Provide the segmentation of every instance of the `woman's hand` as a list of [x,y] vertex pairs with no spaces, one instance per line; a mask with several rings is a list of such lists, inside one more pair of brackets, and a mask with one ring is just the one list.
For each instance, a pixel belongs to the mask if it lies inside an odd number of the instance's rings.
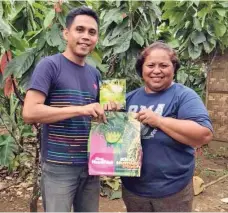
[[159,127],[161,122],[162,116],[161,116],[158,114],[149,109],[145,109],[141,111],[137,114],[136,119],[142,123],[145,124],[149,125],[153,127]]

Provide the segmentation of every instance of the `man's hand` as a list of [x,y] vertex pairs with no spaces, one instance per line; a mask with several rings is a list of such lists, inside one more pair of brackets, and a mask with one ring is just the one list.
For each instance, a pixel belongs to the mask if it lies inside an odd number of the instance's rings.
[[82,108],[84,108],[84,113],[83,113],[84,115],[93,116],[93,117],[103,121],[106,123],[107,121],[104,111],[104,110],[99,103],[93,103],[91,104],[86,105]]
[[149,109],[146,109],[141,111],[137,114],[136,119],[139,121],[144,124],[147,124],[153,127],[159,127],[159,126],[161,122],[162,117],[156,113]]
[[108,102],[110,103],[104,104],[104,110],[107,111],[116,111],[120,110],[121,106],[120,108],[120,104],[118,104],[112,101]]

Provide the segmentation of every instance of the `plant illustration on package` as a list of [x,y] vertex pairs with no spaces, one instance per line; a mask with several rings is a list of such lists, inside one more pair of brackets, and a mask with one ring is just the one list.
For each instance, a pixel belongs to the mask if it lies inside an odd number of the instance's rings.
[[124,79],[114,79],[110,80],[103,80],[100,86],[100,101],[101,105],[107,104],[108,102],[113,101],[119,104],[120,104],[121,108],[124,109],[125,109],[126,101],[125,102],[126,88],[126,80]]

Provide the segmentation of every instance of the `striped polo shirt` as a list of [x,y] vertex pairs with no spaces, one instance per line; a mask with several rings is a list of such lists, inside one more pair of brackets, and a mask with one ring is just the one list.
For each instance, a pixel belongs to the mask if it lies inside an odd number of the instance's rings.
[[[29,88],[30,89],[38,90],[46,95],[46,99],[45,104],[54,107],[81,106],[97,102],[98,101],[98,97],[100,74],[96,69],[87,64],[83,66],[76,64],[69,60],[61,54],[57,54],[55,55],[49,56],[41,60],[36,67],[32,76]],[[87,149],[90,127],[91,118],[88,116],[78,116],[70,119],[63,120],[55,123],[43,124],[42,133],[41,153],[43,161],[59,164],[74,165],[86,165],[88,161]]]

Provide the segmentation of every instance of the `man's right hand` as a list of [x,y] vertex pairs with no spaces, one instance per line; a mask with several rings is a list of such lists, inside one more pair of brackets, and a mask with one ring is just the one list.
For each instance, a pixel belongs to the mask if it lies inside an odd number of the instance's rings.
[[100,104],[98,103],[94,103],[86,105],[83,108],[84,114],[89,116],[93,116],[94,118],[98,118],[98,120],[103,120],[106,124],[107,120],[104,112],[104,110]]

